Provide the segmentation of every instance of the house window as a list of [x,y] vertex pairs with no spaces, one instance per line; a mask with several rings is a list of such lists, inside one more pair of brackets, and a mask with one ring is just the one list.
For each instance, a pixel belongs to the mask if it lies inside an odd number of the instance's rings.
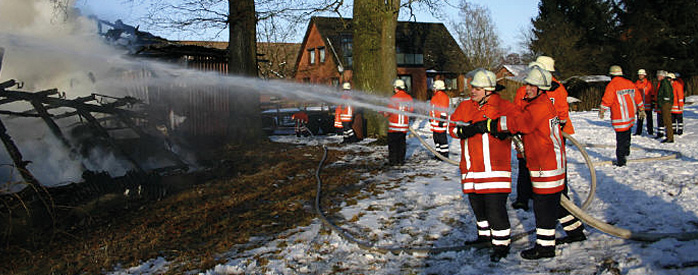
[[318,48],[320,63],[324,63],[325,61],[326,56],[325,52],[325,48],[323,47],[319,48]]
[[396,61],[397,65],[424,65],[424,58],[422,53],[416,53],[418,50],[408,48],[404,47],[396,46]]
[[455,78],[446,78],[444,82],[447,90],[457,90],[458,88],[458,83],[457,78],[453,77]]
[[343,58],[345,67],[349,67],[352,66],[353,62],[353,38],[351,34],[342,34],[340,40]]
[[315,64],[315,50],[313,47],[312,49],[308,49],[309,59],[309,64]]
[[406,87],[405,91],[409,93],[411,91],[412,83],[412,79],[411,75],[399,75],[398,78],[404,81]]

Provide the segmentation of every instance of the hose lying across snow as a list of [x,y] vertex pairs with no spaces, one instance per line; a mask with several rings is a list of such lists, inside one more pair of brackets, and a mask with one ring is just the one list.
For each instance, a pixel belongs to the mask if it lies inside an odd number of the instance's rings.
[[[589,157],[584,147],[603,147],[594,145],[582,144],[564,132],[563,136],[579,149],[583,156],[589,169],[591,177],[591,184],[589,193],[581,208],[578,207],[563,195],[561,195],[561,205],[573,215],[581,220],[585,223],[601,231],[610,235],[625,239],[640,241],[656,241],[665,238],[675,238],[682,241],[689,240],[698,239],[698,232],[672,233],[655,233],[633,232],[627,229],[614,226],[599,220],[591,216],[583,210],[588,207],[593,199],[596,188],[596,175],[593,163]],[[323,156],[316,171],[317,189],[314,207],[322,222],[343,238],[348,241],[355,244],[363,249],[384,253],[436,254],[449,251],[460,251],[475,248],[484,248],[489,244],[483,243],[457,246],[441,247],[408,247],[380,246],[370,242],[358,240],[340,227],[329,221],[320,208],[320,203],[322,184],[320,174],[325,161],[326,161],[328,149],[323,145]],[[442,160],[454,165],[458,165],[459,163],[443,156],[437,152],[429,145],[411,128],[409,128],[410,132],[419,139],[424,146]],[[513,235],[510,240],[514,242],[531,234],[534,230]],[[671,157],[649,158],[652,160],[658,160],[676,158],[681,155],[677,153]],[[628,162],[639,162],[644,160],[628,160]],[[515,142],[520,142],[520,140],[515,139]]]
[[[672,233],[655,233],[635,232],[622,228],[614,226],[594,218],[587,213],[583,211],[590,203],[593,198],[596,188],[596,175],[593,161],[592,163],[584,147],[616,147],[614,146],[604,145],[582,144],[568,134],[563,132],[564,137],[578,148],[582,154],[590,171],[591,177],[591,185],[588,197],[583,204],[581,209],[563,195],[561,195],[561,205],[572,214],[587,224],[607,234],[621,238],[640,241],[656,241],[665,238],[675,238],[679,240],[689,240],[698,239],[698,232]],[[627,162],[638,162],[664,160],[678,158],[681,154],[677,152],[665,150],[660,150],[674,153],[666,156],[640,159],[631,159]],[[424,141],[419,135],[410,128],[409,129],[420,141],[423,145],[433,153],[439,154]],[[600,164],[605,164],[608,162],[600,162]]]

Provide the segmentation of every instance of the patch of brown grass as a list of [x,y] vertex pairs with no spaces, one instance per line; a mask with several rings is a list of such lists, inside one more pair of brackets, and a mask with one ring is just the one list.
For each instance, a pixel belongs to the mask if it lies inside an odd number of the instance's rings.
[[[204,162],[209,169],[187,175],[163,180],[163,184],[179,184],[181,189],[175,194],[171,194],[157,201],[143,203],[137,207],[106,209],[102,213],[91,216],[89,226],[82,227],[73,225],[72,229],[63,229],[50,240],[35,246],[11,245],[0,250],[3,259],[0,263],[0,274],[95,274],[111,270],[118,265],[126,267],[138,265],[139,261],[163,257],[172,263],[168,274],[180,274],[188,270],[205,270],[223,262],[218,256],[229,251],[235,244],[247,244],[252,236],[273,236],[291,228],[309,224],[316,215],[313,208],[316,191],[315,170],[322,156],[321,147],[299,146],[271,143],[262,143],[251,148],[243,146],[230,146],[220,151],[208,153]],[[360,190],[358,175],[376,164],[357,163],[342,167],[324,168],[322,173],[323,187],[323,211],[332,212],[331,201],[340,201],[353,196]],[[342,156],[344,152],[330,151],[326,163],[332,163]]]

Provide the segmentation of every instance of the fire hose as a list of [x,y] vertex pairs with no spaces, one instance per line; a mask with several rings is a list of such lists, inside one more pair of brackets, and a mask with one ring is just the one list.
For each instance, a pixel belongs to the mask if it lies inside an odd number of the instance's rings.
[[[584,211],[592,202],[596,188],[596,175],[593,163],[584,148],[587,144],[582,144],[564,132],[563,136],[579,149],[583,156],[589,169],[591,177],[591,184],[589,193],[581,208],[577,206],[565,196],[561,194],[561,205],[573,215],[581,220],[585,223],[609,235],[630,240],[654,242],[666,238],[673,238],[682,241],[698,239],[698,232],[670,233],[656,233],[636,232],[623,228],[614,226],[593,217]],[[460,251],[472,248],[481,248],[486,247],[487,243],[480,243],[468,245],[441,247],[412,247],[380,246],[370,242],[359,240],[349,233],[329,220],[323,213],[320,206],[322,183],[320,176],[321,171],[327,156],[328,148],[322,144],[323,151],[323,155],[315,174],[317,185],[317,189],[314,207],[322,222],[344,239],[355,244],[363,249],[383,253],[395,253],[436,254],[449,251]],[[437,152],[429,145],[411,128],[409,128],[410,132],[430,151],[443,160],[454,165],[458,165],[458,162],[444,157]],[[531,234],[533,230],[512,235],[511,241],[514,242]],[[522,148],[522,144],[520,138],[514,138],[514,142],[516,146]],[[657,159],[670,159],[668,158],[654,158]],[[676,153],[675,158],[680,154]]]
[[[596,189],[596,175],[593,163],[589,157],[584,147],[608,147],[604,145],[598,145],[582,144],[568,134],[563,132],[564,137],[579,149],[585,160],[590,172],[591,178],[591,185],[588,197],[580,208],[563,195],[561,195],[561,205],[573,215],[581,220],[585,223],[603,232],[613,236],[625,239],[640,241],[649,241],[651,242],[666,238],[675,238],[682,241],[689,240],[698,239],[698,232],[668,233],[657,233],[635,232],[608,224],[593,217],[584,211],[590,204]],[[673,152],[676,154],[661,157],[631,160],[627,162],[638,162],[654,160],[660,160],[678,158],[681,153]],[[411,128],[408,129],[416,136],[417,136],[421,143],[436,155],[436,151],[430,146]],[[517,147],[522,146],[520,139],[514,137],[514,141]]]

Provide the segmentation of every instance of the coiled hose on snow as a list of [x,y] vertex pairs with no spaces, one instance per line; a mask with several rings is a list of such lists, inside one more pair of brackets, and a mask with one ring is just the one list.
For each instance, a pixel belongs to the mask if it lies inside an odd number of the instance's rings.
[[[581,220],[585,223],[601,231],[610,235],[625,239],[640,241],[656,241],[665,238],[675,238],[682,241],[689,240],[698,239],[698,232],[672,233],[656,233],[634,232],[627,229],[614,226],[599,220],[593,217],[584,211],[592,202],[596,188],[596,175],[593,163],[589,157],[584,147],[589,145],[584,145],[580,143],[575,139],[563,132],[563,136],[578,148],[582,154],[589,169],[591,177],[591,184],[589,193],[581,208],[578,207],[563,195],[561,195],[561,205],[573,215]],[[488,245],[483,243],[468,245],[441,247],[410,247],[380,246],[373,243],[356,239],[352,235],[330,221],[327,218],[323,213],[320,207],[320,202],[322,186],[322,182],[320,176],[322,168],[327,157],[328,148],[322,144],[323,151],[323,155],[315,174],[317,185],[317,189],[314,207],[322,222],[343,238],[348,241],[355,244],[363,249],[384,253],[399,253],[436,254],[448,251],[459,251],[474,248],[482,248]],[[409,128],[410,132],[419,139],[420,143],[439,158],[453,165],[459,165],[459,162],[444,157],[433,149],[424,139],[411,128]],[[516,241],[532,233],[533,230],[516,234],[511,237],[512,242]],[[521,139],[515,138],[514,140],[517,147],[522,147]],[[678,153],[674,156],[681,156]]]

